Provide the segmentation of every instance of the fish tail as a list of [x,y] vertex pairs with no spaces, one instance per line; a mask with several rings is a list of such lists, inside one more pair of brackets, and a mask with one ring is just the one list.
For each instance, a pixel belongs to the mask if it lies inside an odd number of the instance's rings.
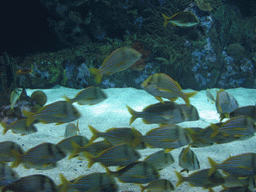
[[219,132],[219,128],[218,130],[219,127],[217,125],[211,124],[210,126],[213,130],[213,132],[210,137],[211,138],[215,137]]
[[26,124],[27,127],[32,124],[35,120],[34,116],[35,114],[35,113],[24,110],[22,110],[23,115],[27,117]]
[[21,163],[21,154],[17,151],[13,149],[11,149],[11,153],[12,155],[15,159],[16,160],[12,162],[11,167],[12,168],[18,167]]
[[9,129],[8,126],[5,122],[1,121],[1,124],[4,129],[3,132],[3,134],[4,136]]
[[144,186],[140,184],[141,192],[145,191],[145,186]]
[[94,158],[90,153],[83,151],[83,153],[85,157],[86,159],[87,157],[88,163],[88,168],[91,168],[92,166],[96,161],[95,162]]
[[209,162],[211,167],[208,173],[208,177],[212,175],[216,170],[216,165],[217,165],[215,161],[209,157],[208,158]]
[[99,69],[95,68],[89,68],[90,73],[94,75],[95,75],[95,81],[98,85],[102,80],[102,76],[99,72]]
[[178,181],[176,185],[176,187],[177,187],[182,184],[185,180],[183,176],[181,175],[182,174],[176,171],[175,172],[178,179]]
[[60,191],[65,192],[69,190],[69,189],[68,185],[72,183],[66,179],[64,175],[60,173],[61,174],[59,174],[62,185],[61,189],[60,190]]
[[164,19],[164,27],[166,27],[169,21],[168,22],[169,17],[168,17],[162,13],[162,15]]
[[190,101],[189,98],[192,97],[198,93],[197,91],[193,91],[195,92],[185,93],[185,96],[183,98],[187,105],[188,107],[190,105]]
[[71,140],[71,145],[73,149],[70,155],[69,155],[68,159],[75,158],[73,157],[77,156],[78,153],[80,153],[80,149],[81,147],[75,142]]
[[93,135],[92,136],[89,142],[90,143],[91,143],[99,137],[99,134],[100,132],[91,126],[89,124],[88,126]]
[[65,95],[61,97],[63,98],[67,101],[71,103],[74,103],[71,101],[73,100],[69,98]]
[[131,125],[138,117],[137,112],[127,105],[126,106],[129,112],[132,116],[131,116],[129,125]]

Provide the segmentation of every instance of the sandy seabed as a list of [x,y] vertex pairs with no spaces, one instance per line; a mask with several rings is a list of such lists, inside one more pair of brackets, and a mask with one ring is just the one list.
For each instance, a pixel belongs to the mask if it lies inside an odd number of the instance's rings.
[[[92,135],[88,127],[89,124],[101,132],[113,127],[129,127],[130,115],[126,107],[127,104],[136,111],[140,111],[146,106],[159,102],[156,99],[145,91],[132,88],[112,88],[102,90],[109,96],[106,100],[93,106],[73,104],[80,112],[82,116],[79,120],[79,124],[80,134],[90,139]],[[15,169],[21,177],[36,174],[43,174],[48,176],[53,179],[56,185],[60,184],[59,174],[61,173],[69,180],[76,178],[81,175],[86,175],[95,172],[107,172],[99,163],[95,163],[89,170],[87,167],[87,160],[82,161],[75,157],[69,161],[67,157],[58,162],[57,168],[49,170],[44,170],[26,169],[21,165]],[[201,148],[191,148],[196,154],[200,162],[201,170],[210,167],[207,157],[210,157],[218,163],[223,161],[231,155],[237,155],[242,153],[251,152],[256,153],[256,139],[254,137],[247,140],[241,141],[236,141],[230,143]],[[0,141],[13,141],[20,145],[25,151],[43,142],[57,143],[62,140],[64,135],[66,124],[58,125],[37,123],[38,132],[29,135],[21,136],[8,131],[5,135],[0,134]],[[178,124],[183,127],[205,127],[213,123],[219,122],[219,116],[216,111],[215,105],[207,101],[206,95],[206,91],[202,90],[190,99],[191,104],[195,106],[199,112],[200,120],[196,121],[186,122]],[[254,105],[255,101],[256,90],[252,89],[238,88],[225,90],[235,97],[239,104],[239,106]],[[74,97],[80,90],[61,87],[53,89],[43,89],[48,98],[47,105],[58,100],[63,100],[62,96]],[[179,171],[183,169],[178,165],[178,157],[182,148],[171,151],[171,153],[175,159],[175,163],[161,171],[160,172],[160,178],[164,178],[170,180],[175,186],[177,182],[175,171]],[[144,135],[148,131],[153,128],[158,128],[157,124],[148,125],[143,123],[141,119],[136,119],[131,126],[134,127]],[[139,185],[117,182],[119,187],[119,191],[140,192]],[[179,191],[194,192],[205,191],[204,189],[190,186],[186,183],[183,183],[173,191]],[[142,157],[140,160],[161,149],[155,149],[147,148],[139,151]],[[27,94],[30,96],[34,90],[27,89]],[[176,102],[180,104],[185,102],[179,98]],[[211,89],[214,97],[217,89]],[[219,191],[222,187],[217,187],[213,190]],[[184,90],[184,92],[190,92],[194,90]],[[183,175],[188,176],[184,172]]]

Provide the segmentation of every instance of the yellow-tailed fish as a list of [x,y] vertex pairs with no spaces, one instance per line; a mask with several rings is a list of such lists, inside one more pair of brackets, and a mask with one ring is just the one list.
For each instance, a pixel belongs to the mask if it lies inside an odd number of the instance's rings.
[[8,165],[7,163],[0,162],[0,188],[7,185],[12,183],[19,179],[19,177],[18,173],[9,166]]
[[0,142],[0,162],[11,162],[15,161],[15,155],[10,151],[14,150],[21,155],[25,153],[24,152],[22,148],[17,144],[15,142],[9,141],[3,141],[5,142]]
[[141,133],[134,128],[111,128],[107,130],[104,132],[100,132],[96,130],[96,129],[89,125],[88,126],[92,133],[93,134],[90,140],[90,142],[92,142],[98,138],[101,137],[105,139],[113,145],[126,144],[131,147],[136,148],[140,148],[144,146],[141,139],[142,135]]
[[148,184],[149,185],[144,186],[140,185],[141,189],[141,192],[144,192],[146,190],[152,192],[169,192],[174,190],[175,188],[171,182],[169,180],[165,179],[159,179],[154,181],[153,181]]
[[147,78],[141,85],[142,88],[146,91],[152,95],[161,102],[163,103],[163,102],[162,98],[166,98],[170,100],[170,101],[174,101],[179,97],[180,97],[185,101],[188,106],[190,105],[189,97],[190,97],[194,96],[197,92],[186,93],[182,92],[182,90],[179,84],[170,77],[163,73],[155,73]]
[[60,179],[62,183],[59,187],[61,192],[69,191],[69,190],[94,192],[98,191],[97,192],[103,191],[116,192],[118,191],[118,186],[114,178],[105,173],[99,173],[95,172],[97,173],[93,173],[86,175],[80,176],[77,178],[71,181],[68,181],[61,173],[60,175]]
[[21,88],[16,88],[12,91],[10,99],[11,108],[12,110],[16,102],[19,98],[21,94],[23,91],[23,89]]
[[5,135],[8,130],[12,130],[13,133],[15,133],[23,135],[31,134],[37,132],[37,128],[32,124],[28,126],[26,126],[26,119],[21,119],[19,120],[18,120],[14,122],[10,125],[6,124],[5,122],[1,121],[1,125],[2,125],[4,129],[3,131],[3,135]]
[[209,125],[208,127],[204,128],[195,127],[189,128],[187,129],[190,134],[191,137],[193,141],[190,145],[190,146],[195,147],[205,147],[213,145],[216,141],[216,137],[211,138],[211,134],[212,135],[214,131],[213,130]]
[[19,164],[24,162],[25,163],[31,164],[31,166],[36,165],[43,165],[47,166],[60,160],[67,156],[66,155],[61,149],[61,148],[54,144],[50,143],[42,143],[30,149],[23,154],[18,153],[16,150],[11,150],[12,153],[16,160],[12,163],[12,167],[16,167],[20,165]]
[[23,177],[16,181],[2,188],[2,192],[10,191],[17,192],[37,192],[41,191],[48,192],[56,192],[57,190],[57,188],[53,180],[50,178],[46,176],[41,174],[36,174],[38,175],[31,175],[24,177]]
[[134,149],[125,144],[120,144],[122,145],[118,145],[105,150],[96,157],[93,156],[89,153],[84,151],[83,153],[88,160],[89,161],[88,166],[89,169],[94,163],[99,162],[102,166],[106,167],[113,166],[124,166],[136,161],[140,158],[140,154]]
[[67,124],[64,135],[65,139],[66,138],[74,136],[76,136],[78,131],[79,133],[80,131],[78,127],[78,119],[77,121],[77,125],[76,125],[73,123],[71,123]]
[[255,188],[255,181],[254,176],[245,177],[241,177],[232,175],[228,175],[224,177],[225,181],[225,183],[221,186],[224,188],[236,187],[241,186],[239,187],[248,186],[253,189]]
[[162,103],[158,103],[150,105],[144,108],[142,112],[138,112],[134,110],[130,107],[126,106],[130,114],[132,115],[130,119],[130,125],[138,118],[142,118],[142,121],[146,124],[153,124],[155,123],[164,125],[165,124],[175,124],[180,123],[186,121],[190,121],[199,120],[199,115],[197,109],[192,105],[186,106],[188,105],[180,105],[173,102],[165,101],[167,102]]
[[179,156],[179,166],[183,168],[183,170],[181,170],[181,172],[186,171],[187,171],[187,172],[196,170],[200,169],[200,164],[198,159],[196,155],[190,148],[191,147],[185,147],[187,148],[183,148]]
[[252,105],[250,105],[248,106],[240,107],[231,112],[229,115],[230,118],[236,117],[242,115],[247,116],[251,118],[255,121],[256,121],[256,106]]
[[194,172],[187,177],[182,176],[180,172],[175,171],[177,178],[178,176],[178,181],[176,185],[176,187],[183,183],[183,182],[187,182],[193,187],[202,187],[205,189],[209,189],[216,186],[223,184],[225,181],[223,175],[217,170],[215,170],[209,177],[208,175],[209,169],[205,169],[201,170]]
[[107,99],[107,95],[98,87],[92,86],[87,88],[77,93],[75,97],[71,99],[66,96],[63,96],[66,100],[72,103],[77,102],[77,104],[82,105],[92,105],[97,104]]
[[89,141],[85,136],[77,135],[75,136],[69,137],[60,141],[60,142],[56,144],[57,146],[61,148],[61,150],[65,152],[67,154],[71,153],[74,149],[72,143],[73,142],[74,142],[81,147],[84,147],[87,143],[88,145]]
[[23,116],[24,114],[27,118],[26,126],[28,126],[36,120],[38,120],[41,122],[46,124],[51,123],[56,123],[56,125],[66,123],[79,119],[81,116],[79,112],[70,102],[66,101],[58,101],[42,107],[42,108],[35,113],[23,110],[22,109]]
[[105,167],[106,170],[108,174],[112,176],[117,177],[120,182],[127,183],[139,183],[143,184],[144,183],[148,183],[152,181],[156,180],[159,178],[159,174],[156,168],[150,163],[142,161],[143,162],[139,161],[132,163],[122,168],[115,172],[109,170],[108,167]]
[[154,165],[157,170],[161,170],[169,166],[174,163],[174,159],[172,155],[170,154],[172,153],[165,153],[165,151],[163,150],[159,150],[161,151],[158,151],[146,157],[143,161],[146,161]]
[[124,70],[128,68],[138,61],[141,58],[142,54],[134,49],[132,48],[126,47],[122,47],[112,52],[104,61],[99,69],[94,68],[90,68],[90,73],[94,74],[95,76],[95,80],[97,84],[100,83],[104,74],[108,75]]
[[169,22],[173,24],[174,26],[185,27],[191,27],[196,26],[199,22],[198,18],[196,16],[193,12],[189,11],[182,11],[184,12],[179,12],[175,14],[171,17],[169,17],[163,14],[162,15],[164,19],[164,27],[166,27]]
[[256,175],[256,168],[255,170],[256,162],[255,163],[256,154],[254,153],[245,153],[238,155],[229,157],[224,161],[223,162],[218,164],[209,157],[208,157],[211,168],[209,171],[208,175],[211,175],[216,169],[220,169],[225,172],[232,175],[237,176],[243,177],[252,176]]

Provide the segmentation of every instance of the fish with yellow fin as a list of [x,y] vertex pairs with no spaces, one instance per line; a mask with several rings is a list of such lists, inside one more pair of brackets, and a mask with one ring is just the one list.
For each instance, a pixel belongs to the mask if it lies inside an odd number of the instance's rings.
[[100,83],[104,74],[109,75],[110,75],[117,72],[122,71],[128,68],[138,61],[140,58],[141,60],[142,55],[141,53],[132,48],[126,47],[122,47],[112,52],[103,62],[100,68],[99,69],[93,68],[91,68],[89,69],[91,74],[95,75],[95,80],[97,84]]
[[182,11],[184,12],[179,12],[170,17],[167,16],[163,14],[162,15],[164,19],[164,27],[166,27],[169,22],[173,24],[174,26],[185,27],[191,27],[196,26],[199,22],[198,18],[196,16],[193,12],[189,11]]
[[146,91],[152,95],[161,102],[163,103],[164,102],[162,99],[162,98],[166,98],[170,100],[170,101],[174,101],[180,97],[185,101],[188,106],[190,105],[190,100],[188,99],[198,93],[195,91],[190,93],[186,93],[182,92],[182,90],[179,84],[170,77],[167,75],[163,73],[155,73],[147,78],[141,85],[142,88]]

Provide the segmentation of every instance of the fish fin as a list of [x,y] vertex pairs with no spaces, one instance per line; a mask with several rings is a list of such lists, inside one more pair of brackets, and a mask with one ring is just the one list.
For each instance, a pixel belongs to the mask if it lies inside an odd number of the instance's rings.
[[130,121],[129,125],[130,125],[139,117],[135,114],[139,113],[137,112],[127,105],[126,106],[127,108],[129,113],[132,115],[130,119]]
[[62,185],[62,186],[60,190],[61,191],[68,191],[69,187],[67,186],[72,183],[66,179],[64,175],[60,173],[61,174],[59,174]]
[[75,158],[73,157],[77,156],[78,153],[80,153],[79,148],[80,148],[82,147],[78,145],[75,141],[71,140],[71,145],[73,149],[70,155],[69,155],[68,159]]
[[215,137],[219,132],[219,127],[217,125],[213,124],[210,125],[210,126],[213,130],[213,132],[210,137],[211,138]]
[[140,184],[139,187],[140,185],[141,191],[142,192],[144,192],[146,188],[146,187]]
[[1,124],[4,129],[3,132],[3,134],[4,136],[9,129],[8,126],[8,124],[4,123],[6,122],[1,121]]
[[209,162],[211,167],[208,173],[208,177],[212,175],[216,170],[216,166],[217,164],[214,160],[209,157],[208,158]]
[[18,167],[21,163],[22,162],[21,157],[22,155],[17,151],[13,149],[11,149],[11,153],[12,155],[15,159],[16,160],[12,162],[11,167],[12,168]]
[[177,97],[173,98],[168,99],[173,102],[177,100],[179,98]]
[[63,98],[68,102],[72,103],[72,99],[68,98],[65,94],[64,96],[61,97]]
[[159,96],[155,96],[156,99],[162,103],[164,103],[163,99],[161,99],[163,98]]
[[88,126],[93,135],[92,136],[89,142],[90,143],[91,143],[99,137],[99,134],[100,132],[91,126],[89,124]]
[[186,171],[188,174],[189,172],[190,171],[186,168],[185,168],[181,170],[180,173]]
[[64,122],[58,122],[54,125],[59,125],[64,124]]
[[34,115],[36,114],[34,113],[29,111],[23,110],[22,111],[23,115],[27,117],[26,124],[27,127],[32,124],[35,120]]
[[162,13],[162,15],[164,19],[164,25],[162,26],[166,27],[169,21],[168,22],[169,17],[168,17]]
[[92,166],[96,161],[95,161],[93,156],[89,153],[85,151],[83,151],[84,158],[85,157],[88,161],[88,168],[91,168]]
[[178,179],[178,181],[176,185],[176,187],[177,187],[182,184],[185,180],[183,176],[181,175],[182,174],[176,171],[175,172]]
[[192,91],[194,92],[185,93],[185,95],[189,98],[194,96],[199,92],[195,91]]
[[164,153],[168,153],[173,150],[175,149],[164,149]]
[[94,75],[95,75],[95,81],[98,85],[102,80],[102,76],[99,72],[99,69],[95,68],[89,68],[90,73]]

